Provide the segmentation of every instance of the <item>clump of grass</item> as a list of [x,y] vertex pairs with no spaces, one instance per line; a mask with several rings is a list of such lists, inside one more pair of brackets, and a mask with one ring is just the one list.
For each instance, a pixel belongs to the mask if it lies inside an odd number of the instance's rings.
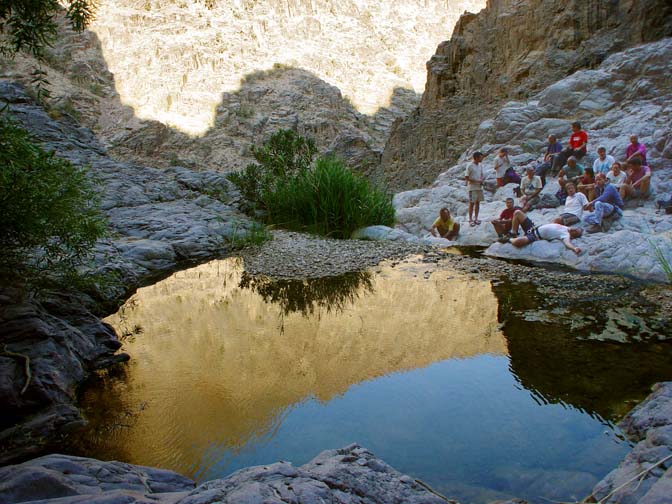
[[377,188],[371,186],[368,180],[348,169],[342,161],[334,157],[318,158],[313,167],[297,176],[281,183],[273,190],[265,193],[264,198],[268,204],[270,221],[294,228],[305,228],[312,232],[337,238],[348,238],[355,229],[372,224],[392,225],[394,221],[394,210],[389,196]]
[[261,245],[267,241],[271,240],[272,236],[268,230],[267,227],[260,223],[254,222],[250,228],[243,233],[239,233],[238,228],[235,228],[230,239],[230,243],[233,249],[241,249],[250,246],[256,246]]
[[654,250],[655,256],[667,278],[669,282],[672,282],[672,265],[668,257],[666,257],[661,248],[656,245],[651,241],[649,240],[650,244]]
[[389,196],[383,191],[373,186],[362,176],[351,171],[342,160],[335,157],[318,158],[314,165],[310,165],[317,152],[313,141],[305,138],[291,130],[279,130],[263,146],[251,148],[257,162],[250,164],[242,171],[231,174],[229,178],[239,189],[250,205],[248,209],[253,214],[261,213],[267,222],[294,229],[304,229],[318,234],[347,239],[356,228],[377,224],[391,225],[394,220],[394,210]]

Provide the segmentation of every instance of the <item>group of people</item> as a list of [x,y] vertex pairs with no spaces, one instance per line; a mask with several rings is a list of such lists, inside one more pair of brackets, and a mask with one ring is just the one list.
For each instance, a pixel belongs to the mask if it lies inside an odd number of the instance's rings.
[[[516,192],[520,198],[520,206],[514,206],[514,198],[506,198],[506,207],[497,219],[491,221],[501,242],[509,242],[518,248],[538,240],[560,239],[567,248],[578,254],[580,250],[570,240],[582,235],[582,229],[569,227],[581,222],[584,211],[592,212],[582,220],[588,225],[586,232],[591,233],[603,231],[603,223],[606,218],[616,219],[621,217],[625,199],[637,199],[639,207],[651,194],[651,170],[647,163],[645,146],[639,142],[636,135],[631,136],[622,163],[607,154],[605,147],[601,146],[597,148],[597,157],[589,168],[579,163],[587,154],[588,136],[579,123],[574,121],[568,147],[564,148],[554,135],[548,135],[548,145],[542,159],[537,163],[528,165],[522,177],[518,175],[510,162],[507,148],[500,149],[494,162],[494,169],[498,188],[513,182],[519,185]],[[480,152],[475,152],[465,172],[468,195],[468,210],[469,226],[481,225],[479,218],[480,203],[484,198],[483,188],[486,177],[482,162],[485,156]],[[542,206],[541,192],[549,176],[557,176],[560,189],[555,195],[564,205],[563,212],[549,224],[535,226],[527,215],[530,210]],[[432,235],[452,239],[457,238],[460,229],[447,208],[442,208],[430,231]],[[524,236],[518,236],[520,228]]]

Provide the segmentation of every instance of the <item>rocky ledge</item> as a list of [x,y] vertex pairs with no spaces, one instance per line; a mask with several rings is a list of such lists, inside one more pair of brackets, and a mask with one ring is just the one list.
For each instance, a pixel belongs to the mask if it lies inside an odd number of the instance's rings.
[[0,501],[8,503],[38,502],[46,504],[87,503],[93,504],[130,503],[211,504],[219,503],[274,504],[310,504],[321,502],[348,504],[390,503],[427,504],[444,504],[447,500],[431,492],[420,482],[400,473],[365,449],[354,444],[343,449],[325,451],[303,466],[295,468],[291,463],[283,462],[243,469],[225,478],[210,481],[198,486],[192,481],[174,472],[117,462],[103,462],[91,459],[61,455],[49,455],[21,464],[0,469]]
[[[448,206],[462,227],[457,244],[489,246],[486,253],[492,256],[560,263],[582,270],[616,272],[654,280],[666,280],[666,275],[656,256],[656,248],[665,257],[672,257],[672,217],[656,212],[654,200],[672,192],[672,111],[669,106],[672,96],[672,37],[657,42],[641,45],[610,56],[597,69],[579,71],[551,85],[527,101],[508,102],[494,118],[481,123],[471,148],[462,155],[460,162],[441,174],[430,187],[398,193],[394,199],[398,222],[396,229],[377,227],[360,230],[357,236],[373,239],[391,239],[449,245],[449,241],[427,238],[428,231],[442,206]],[[496,218],[504,207],[504,199],[513,195],[513,184],[495,191],[493,161],[499,148],[508,146],[512,163],[522,165],[540,157],[546,136],[554,133],[564,144],[570,133],[570,122],[579,120],[588,133],[590,152],[602,145],[617,159],[623,159],[629,135],[636,134],[647,147],[647,157],[653,172],[652,183],[654,195],[643,207],[627,209],[622,219],[613,223],[608,232],[585,236],[576,242],[585,251],[578,257],[558,243],[536,243],[518,250],[509,244],[493,244],[497,237],[488,220]],[[464,178],[465,167],[476,149],[487,154],[484,167],[490,189],[481,205],[481,225],[470,228],[466,217],[468,204]],[[533,211],[529,215],[537,225],[549,222],[562,211],[561,207]],[[551,178],[542,193],[551,197],[558,189],[557,183]]]

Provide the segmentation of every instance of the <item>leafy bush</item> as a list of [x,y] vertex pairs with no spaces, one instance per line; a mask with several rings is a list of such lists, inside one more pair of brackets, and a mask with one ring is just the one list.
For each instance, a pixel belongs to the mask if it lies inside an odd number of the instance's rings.
[[253,210],[266,210],[267,206],[262,197],[262,187],[266,190],[272,189],[278,182],[307,170],[316,154],[317,149],[312,139],[308,139],[291,130],[280,129],[272,135],[270,139],[261,146],[254,146],[250,149],[257,163],[249,164],[243,171],[232,173],[228,177],[239,189],[244,198],[251,204]]
[[104,234],[105,225],[99,211],[93,183],[83,170],[44,150],[34,143],[27,132],[13,123],[6,113],[0,111],[0,228],[0,277],[7,279],[23,279],[29,281],[44,277],[73,274],[96,240]]
[[254,147],[253,152],[259,164],[250,164],[241,172],[230,175],[229,179],[239,188],[243,196],[250,202],[252,211],[261,210],[267,221],[291,228],[303,228],[313,232],[338,238],[347,238],[356,229],[363,226],[378,224],[391,225],[394,220],[394,210],[389,197],[381,190],[371,186],[366,179],[348,169],[342,161],[334,157],[319,158],[311,168],[311,160],[317,152],[313,142],[304,138],[292,131],[280,130],[262,147]]

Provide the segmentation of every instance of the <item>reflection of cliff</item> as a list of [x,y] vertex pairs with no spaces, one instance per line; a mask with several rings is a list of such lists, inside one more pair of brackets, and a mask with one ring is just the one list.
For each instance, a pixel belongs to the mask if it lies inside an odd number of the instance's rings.
[[[618,420],[635,404],[648,395],[651,384],[672,379],[672,342],[640,342],[622,343],[595,341],[579,338],[587,335],[574,330],[565,322],[532,323],[506,311],[508,306],[514,306],[519,310],[521,304],[530,304],[521,298],[532,293],[510,286],[498,287],[494,291],[502,303],[500,307],[500,320],[506,323],[503,329],[510,355],[511,369],[521,384],[538,398],[546,402],[567,404],[610,420]],[[591,306],[583,305],[586,315],[593,307],[599,309],[598,301]]]
[[[311,397],[326,402],[358,383],[391,373],[418,368],[440,360],[473,356],[485,353],[506,354],[506,345],[497,327],[497,304],[489,284],[457,277],[449,280],[415,277],[409,272],[387,269],[372,279],[371,292],[360,290],[355,305],[346,304],[340,313],[318,308],[310,318],[297,313],[284,314],[281,306],[267,304],[254,292],[238,288],[242,270],[231,260],[213,262],[175,275],[151,287],[140,289],[123,312],[110,318],[110,322],[121,331],[138,323],[145,331],[126,346],[134,358],[129,371],[130,379],[101,396],[124,396],[125,411],[137,411],[143,400],[149,404],[128,429],[120,429],[118,438],[110,439],[110,456],[114,456],[112,445],[128,449],[128,459],[188,471],[180,460],[192,460],[212,443],[236,450],[252,439],[269,435],[289,407]],[[167,454],[180,453],[179,461]],[[128,423],[122,418],[109,423]]]

